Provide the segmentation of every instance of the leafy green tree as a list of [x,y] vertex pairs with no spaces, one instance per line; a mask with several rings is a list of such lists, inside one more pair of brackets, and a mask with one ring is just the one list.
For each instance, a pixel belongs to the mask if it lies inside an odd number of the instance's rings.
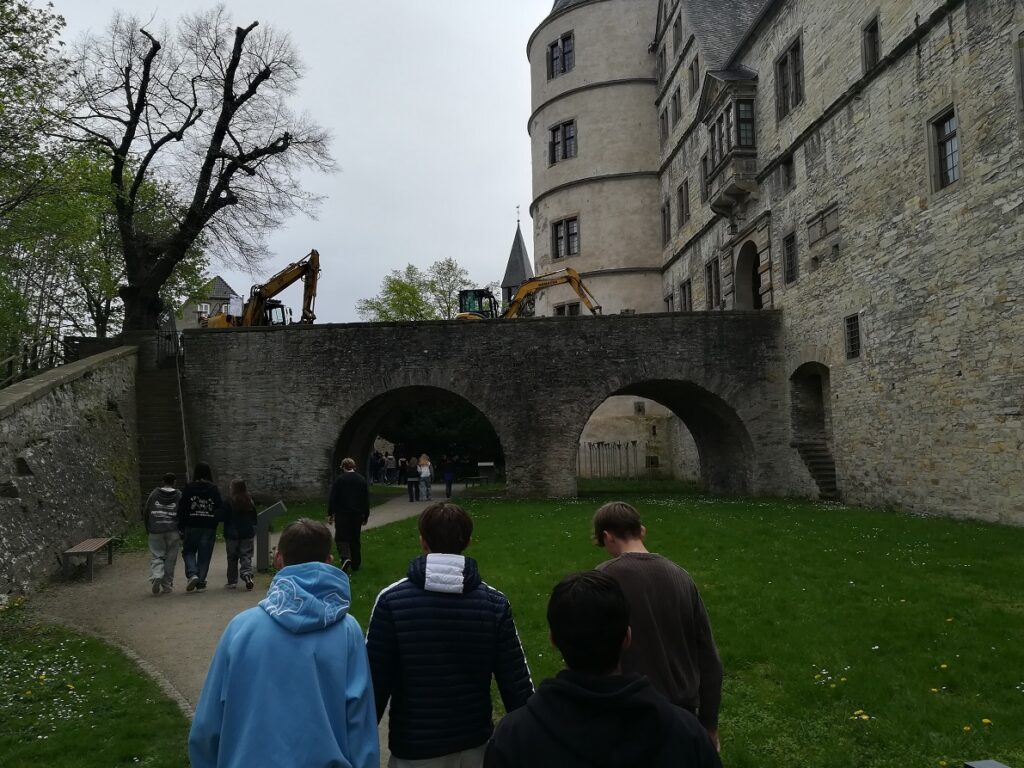
[[59,55],[59,35],[65,24],[64,19],[53,11],[52,3],[39,7],[23,0],[0,0],[0,219],[30,199],[46,184],[47,166],[44,149],[47,131],[52,127],[53,115],[52,106],[55,83],[59,82],[64,62]]
[[436,320],[441,316],[430,300],[427,286],[428,278],[420,269],[410,263],[402,270],[394,270],[384,278],[380,291],[375,297],[358,300],[356,308],[362,320],[382,322]]
[[473,286],[467,270],[454,259],[449,257],[433,263],[425,272],[410,263],[404,270],[394,270],[384,278],[380,292],[374,297],[357,301],[356,308],[361,318],[368,321],[413,321],[443,319],[453,319],[459,311],[458,295],[460,290]]
[[[153,329],[166,305],[160,293],[201,237],[204,251],[226,263],[254,268],[267,253],[266,237],[294,212],[312,212],[320,198],[303,190],[299,172],[305,168],[332,171],[328,132],[287,105],[303,73],[298,54],[288,37],[254,23],[235,28],[222,5],[211,10],[183,17],[175,29],[147,29],[138,18],[117,14],[103,36],[86,36],[71,55],[65,122],[59,136],[92,147],[103,158],[113,195],[116,230],[124,269],[119,294],[124,303],[125,329]],[[161,215],[144,216],[146,186],[178,189]]]

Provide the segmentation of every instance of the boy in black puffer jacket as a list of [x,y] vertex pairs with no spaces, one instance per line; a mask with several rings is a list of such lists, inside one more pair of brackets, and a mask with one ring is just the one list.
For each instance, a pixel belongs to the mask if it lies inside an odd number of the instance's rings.
[[452,503],[437,503],[425,509],[419,520],[420,544],[425,553],[411,562],[406,578],[380,592],[372,612],[367,635],[367,646],[379,722],[390,700],[389,744],[395,768],[432,765],[432,760],[451,759],[443,765],[481,765],[486,742],[492,732],[491,677],[495,678],[506,712],[522,707],[534,690],[507,597],[482,581],[475,561],[461,554],[470,543],[473,525],[468,513]]

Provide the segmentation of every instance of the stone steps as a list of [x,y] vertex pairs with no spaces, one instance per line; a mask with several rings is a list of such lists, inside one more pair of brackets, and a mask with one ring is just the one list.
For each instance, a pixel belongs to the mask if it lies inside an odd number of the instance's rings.
[[839,496],[834,459],[825,441],[804,441],[791,443],[797,449],[804,463],[818,487],[819,491],[819,498],[823,500],[838,500]]
[[172,471],[178,478],[177,484],[180,488],[186,482],[187,472],[184,445],[184,433],[175,368],[165,368],[155,371],[140,371],[136,380],[136,392],[140,489],[144,497],[155,487],[161,484],[163,475]]

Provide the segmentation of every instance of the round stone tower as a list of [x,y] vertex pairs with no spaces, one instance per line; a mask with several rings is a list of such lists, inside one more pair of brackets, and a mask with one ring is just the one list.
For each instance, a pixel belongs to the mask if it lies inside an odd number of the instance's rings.
[[[655,55],[648,50],[656,32],[657,0],[556,0],[551,14],[537,27],[528,44],[532,89],[532,112],[528,124],[532,148],[534,249],[537,274],[568,268],[578,271],[607,314],[628,310],[639,312],[664,311],[660,270],[661,258],[659,160]],[[537,315],[573,314],[579,309],[576,295],[565,286],[548,289],[537,298]]]

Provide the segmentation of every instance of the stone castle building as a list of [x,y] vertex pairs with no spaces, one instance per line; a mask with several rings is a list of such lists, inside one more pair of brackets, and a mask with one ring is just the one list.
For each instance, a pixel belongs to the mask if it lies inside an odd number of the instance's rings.
[[[1000,0],[558,0],[527,43],[534,105],[527,125],[532,141],[534,250],[538,273],[569,266],[579,271],[607,313],[781,310],[786,341],[785,370],[791,397],[791,442],[822,493],[856,503],[1024,520],[1024,364],[1024,302],[1024,4]],[[572,314],[573,293],[556,287],[537,300],[538,314]]]

